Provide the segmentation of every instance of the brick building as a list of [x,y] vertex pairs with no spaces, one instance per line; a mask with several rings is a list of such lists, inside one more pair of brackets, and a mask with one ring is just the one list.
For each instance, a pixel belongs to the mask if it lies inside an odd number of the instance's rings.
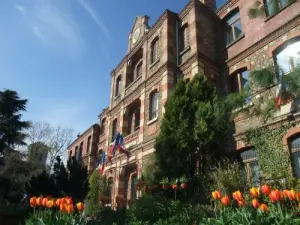
[[98,150],[97,152],[98,147],[100,128],[98,124],[94,124],[84,132],[82,134],[78,135],[75,141],[68,146],[68,159],[69,161],[71,157],[75,156],[77,161],[78,161],[82,162],[86,167],[87,165],[88,173],[90,174],[94,171],[97,165],[98,165],[97,156]]
[[[248,18],[248,11],[253,5],[253,1],[245,0],[230,0],[217,10],[215,0],[190,0],[181,12],[177,13],[166,10],[150,28],[147,16],[136,17],[129,35],[127,53],[111,73],[111,82],[110,105],[99,115],[100,133],[97,152],[98,156],[107,151],[112,143],[114,135],[118,132],[122,132],[125,139],[126,148],[130,150],[132,156],[128,159],[124,154],[118,153],[106,167],[105,171],[110,189],[111,197],[119,196],[129,199],[135,198],[140,194],[135,188],[136,179],[140,177],[144,166],[151,154],[155,151],[154,144],[164,111],[164,105],[179,76],[190,80],[198,71],[202,73],[219,88],[223,88],[228,92],[240,92],[249,79],[248,71],[257,68],[263,68],[269,65],[279,65],[289,70],[292,63],[286,61],[283,56],[287,55],[293,59],[300,60],[300,2],[296,1],[290,5],[284,5],[287,1],[275,0],[277,5],[276,12],[269,2],[265,1],[266,16],[254,19]],[[243,116],[236,121],[236,131],[231,149],[240,151],[243,155],[249,175],[257,176],[258,167],[255,152],[241,138],[247,129],[257,127],[262,125],[258,118]],[[281,106],[275,120],[271,122],[272,126],[278,121],[284,121],[290,119],[292,113],[295,124],[300,120],[297,111],[299,103],[295,103],[292,110],[291,103]],[[299,125],[286,133],[283,141],[287,149],[291,139],[297,144],[300,140],[300,130]],[[294,156],[298,161],[298,151],[293,151]]]

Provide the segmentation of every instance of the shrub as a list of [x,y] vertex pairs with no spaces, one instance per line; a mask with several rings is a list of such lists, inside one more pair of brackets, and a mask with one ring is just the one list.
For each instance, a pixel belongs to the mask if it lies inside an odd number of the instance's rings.
[[97,213],[96,217],[96,221],[98,221],[94,224],[109,225],[115,224],[117,225],[121,225],[125,224],[126,218],[126,209],[118,209],[115,211],[113,210],[109,207],[104,207]]

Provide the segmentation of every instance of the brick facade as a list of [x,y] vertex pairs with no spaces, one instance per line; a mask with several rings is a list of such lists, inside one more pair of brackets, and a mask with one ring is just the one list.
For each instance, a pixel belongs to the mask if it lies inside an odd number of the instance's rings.
[[[147,16],[137,17],[129,36],[128,49],[127,53],[121,61],[111,73],[111,90],[109,107],[99,115],[99,124],[104,130],[99,137],[97,151],[108,151],[112,138],[112,122],[117,119],[118,131],[123,132],[134,122],[136,126],[134,130],[125,136],[125,144],[131,155],[129,159],[124,155],[117,153],[112,162],[107,164],[105,170],[108,179],[113,177],[114,181],[112,196],[112,205],[115,195],[131,199],[132,177],[136,175],[140,179],[143,164],[148,156],[154,152],[154,144],[165,109],[164,104],[170,95],[178,77],[182,76],[187,79],[191,79],[196,73],[201,72],[218,87],[229,92],[230,88],[229,79],[232,74],[242,69],[249,70],[274,65],[273,52],[291,38],[300,37],[300,3],[296,2],[270,17],[252,19],[248,18],[248,9],[252,7],[253,1],[243,0],[230,0],[219,9],[215,11],[215,0],[190,0],[181,12],[177,13],[166,10],[153,25],[149,28]],[[242,116],[235,123],[236,131],[233,141],[228,150],[242,150],[249,147],[242,139],[244,132],[250,128],[262,126],[261,118]],[[239,10],[242,35],[227,46],[224,41],[225,30],[224,20]],[[292,108],[288,105],[282,106],[274,121],[269,121],[263,126],[272,126],[278,122],[288,120]],[[158,107],[157,118],[149,120],[150,94],[154,91],[158,93]],[[137,61],[142,64],[141,75],[131,82],[132,72]],[[156,50],[157,56],[155,61],[151,60],[153,41],[157,41]],[[120,95],[116,96],[116,85],[118,77],[121,77]],[[285,136],[285,141],[296,132],[300,132],[297,126]],[[180,48],[180,36],[183,35],[184,48]],[[294,118],[296,125],[299,120],[299,115],[295,113]],[[136,104],[138,105],[138,109],[132,113]]]

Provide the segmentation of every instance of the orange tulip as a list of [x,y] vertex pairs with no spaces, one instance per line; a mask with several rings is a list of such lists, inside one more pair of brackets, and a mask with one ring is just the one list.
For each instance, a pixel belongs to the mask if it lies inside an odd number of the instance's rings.
[[243,195],[242,194],[239,190],[237,191],[232,194],[233,198],[237,201],[243,201]]
[[60,198],[60,202],[62,205],[62,203],[66,204],[66,198]]
[[65,198],[65,200],[66,204],[70,205],[73,204],[72,198],[70,197],[69,197]]
[[269,211],[267,210],[269,210],[267,205],[266,204],[262,204],[259,206],[259,210],[265,213]]
[[67,205],[65,203],[61,203],[60,206],[60,211],[62,212],[66,212],[67,210]]
[[30,205],[31,207],[35,207],[37,205],[37,201],[36,197],[32,197],[31,199],[30,197]]
[[57,199],[55,203],[56,207],[59,207],[60,205],[60,199]]
[[222,204],[226,206],[228,206],[230,204],[230,200],[227,194],[226,196],[225,196],[222,198],[221,199]]
[[278,190],[272,190],[269,196],[270,200],[274,203],[281,200],[281,192]]
[[212,192],[212,195],[213,199],[217,200],[221,198],[221,193],[219,191],[216,191]]
[[47,198],[43,198],[42,202],[42,206],[46,207],[47,205],[48,199]]
[[284,190],[283,189],[282,194],[285,198],[289,198],[288,197],[289,190]]
[[254,188],[254,187],[250,189],[250,193],[252,197],[258,197],[259,195],[259,189],[258,188]]
[[300,201],[300,192],[298,192],[297,191],[296,196],[297,201]]
[[36,203],[37,201],[37,206],[42,206],[43,197],[42,199],[42,197],[38,197]]
[[72,213],[74,211],[74,207],[73,204],[69,204],[71,205],[67,205],[66,211],[69,213]]
[[291,200],[295,200],[296,198],[296,192],[294,190],[290,190],[290,192],[289,190],[287,194],[289,199]]
[[258,200],[255,198],[253,200],[252,198],[252,203],[253,207],[257,209],[258,207],[259,209],[260,204]]
[[265,195],[269,195],[271,191],[271,188],[267,185],[263,185],[261,188],[262,193]]
[[243,205],[244,207],[246,203],[245,200],[241,200],[243,201],[238,201],[238,205],[242,207]]
[[82,202],[78,202],[80,203],[77,203],[77,206],[76,204],[78,211],[83,211],[84,209],[84,204]]
[[54,205],[54,200],[48,200],[48,202],[46,204],[47,208],[53,208],[55,204]]

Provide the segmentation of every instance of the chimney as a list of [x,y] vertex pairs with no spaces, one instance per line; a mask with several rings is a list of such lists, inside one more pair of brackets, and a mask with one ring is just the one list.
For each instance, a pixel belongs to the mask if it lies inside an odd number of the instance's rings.
[[200,2],[206,5],[214,11],[216,10],[216,0],[200,0]]

